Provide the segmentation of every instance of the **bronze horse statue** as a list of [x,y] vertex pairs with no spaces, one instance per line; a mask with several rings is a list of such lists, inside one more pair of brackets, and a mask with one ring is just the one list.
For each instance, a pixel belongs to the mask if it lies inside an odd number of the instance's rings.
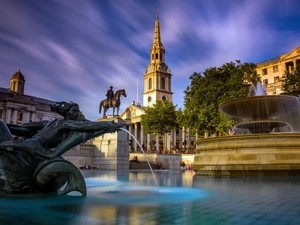
[[126,89],[121,89],[117,91],[116,92],[112,100],[112,106],[110,106],[109,101],[106,99],[101,101],[99,105],[99,113],[101,113],[101,109],[103,106],[103,118],[106,118],[106,112],[109,108],[113,108],[113,115],[114,117],[115,109],[116,107],[117,109],[117,117],[119,114],[119,110],[121,103],[120,99],[121,97],[122,96],[127,97],[125,90]]

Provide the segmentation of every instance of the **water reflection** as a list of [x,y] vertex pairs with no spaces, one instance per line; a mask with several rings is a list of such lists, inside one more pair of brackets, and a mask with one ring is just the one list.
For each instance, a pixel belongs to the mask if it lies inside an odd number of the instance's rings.
[[192,224],[263,224],[266,220],[270,224],[280,217],[284,224],[299,224],[300,209],[296,206],[300,204],[299,188],[300,182],[299,177],[287,178],[218,178],[194,176],[191,171],[155,171],[155,176],[160,187],[155,186],[151,173],[146,171],[137,172],[121,171],[84,171],[87,185],[87,196],[48,196],[1,198],[0,211],[1,224],[86,224],[90,225],[107,224]]

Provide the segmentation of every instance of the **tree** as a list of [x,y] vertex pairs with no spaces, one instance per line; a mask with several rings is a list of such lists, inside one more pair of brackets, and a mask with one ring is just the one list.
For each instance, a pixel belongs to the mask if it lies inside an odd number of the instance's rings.
[[178,124],[176,118],[176,105],[174,106],[172,102],[166,101],[157,100],[155,104],[151,107],[145,110],[145,114],[141,116],[141,123],[143,127],[145,133],[154,134],[156,134],[162,137],[163,143],[164,149],[163,147],[163,152],[165,152],[165,148],[166,144],[164,139],[167,137],[164,135],[178,128]]
[[183,113],[186,118],[184,124],[193,129],[199,134],[202,135],[207,132],[210,133],[225,133],[227,127],[232,125],[233,121],[228,120],[219,110],[219,104],[227,100],[248,96],[249,88],[252,83],[256,84],[260,79],[255,70],[256,66],[254,63],[240,63],[240,61],[236,61],[236,63],[232,62],[224,64],[219,68],[213,67],[207,68],[203,74],[199,73],[193,73],[190,77],[191,83],[184,92],[185,93],[184,102],[185,109]]
[[283,94],[287,95],[298,96],[299,98],[300,94],[300,65],[296,65],[298,66],[291,72],[287,71],[285,71],[284,78],[283,82],[282,87]]
[[82,112],[82,111],[79,112],[78,121],[85,121],[86,119],[83,113]]

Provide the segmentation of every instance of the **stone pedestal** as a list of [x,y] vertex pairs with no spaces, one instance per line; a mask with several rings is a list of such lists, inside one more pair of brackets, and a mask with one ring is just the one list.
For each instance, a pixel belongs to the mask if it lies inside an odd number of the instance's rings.
[[[94,166],[99,169],[112,170],[129,170],[129,146],[128,141],[126,137],[126,132],[120,131],[119,132],[111,133],[95,138],[93,142],[95,146],[94,159]],[[97,120],[98,122],[103,121],[110,121],[114,120],[114,122],[122,124],[126,125],[125,121],[119,118],[112,118],[102,119],[102,118]]]

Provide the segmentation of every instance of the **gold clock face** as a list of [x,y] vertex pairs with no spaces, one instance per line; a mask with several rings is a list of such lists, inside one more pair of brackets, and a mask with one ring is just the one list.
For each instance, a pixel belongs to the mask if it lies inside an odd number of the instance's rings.
[[148,102],[151,102],[151,97],[149,95],[148,100]]
[[153,71],[153,65],[150,65],[148,68],[149,71]]
[[164,101],[168,99],[167,98],[166,96],[162,96],[162,100]]

